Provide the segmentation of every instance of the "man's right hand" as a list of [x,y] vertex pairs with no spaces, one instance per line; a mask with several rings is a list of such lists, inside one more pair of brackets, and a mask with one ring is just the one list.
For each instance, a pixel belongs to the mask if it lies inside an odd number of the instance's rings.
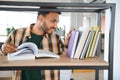
[[12,44],[10,44],[6,43],[2,45],[2,49],[1,47],[3,53],[6,54],[13,52],[15,52],[17,47],[18,46],[16,46]]

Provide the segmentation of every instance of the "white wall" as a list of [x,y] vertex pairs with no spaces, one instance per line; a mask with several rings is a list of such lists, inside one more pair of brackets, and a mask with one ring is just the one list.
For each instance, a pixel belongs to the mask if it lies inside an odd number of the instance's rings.
[[96,26],[97,24],[97,14],[95,13],[90,13],[85,15],[84,13],[84,17],[85,16],[90,18],[90,23],[89,27],[92,26]]
[[[120,32],[120,21],[119,23],[120,19],[120,14],[119,16],[120,12],[120,0],[106,0],[107,3],[116,3],[116,8],[115,21],[115,31],[114,35],[115,33],[114,40],[114,59],[113,72],[113,80],[120,80],[120,75],[119,77],[120,71],[120,61],[119,63],[120,59],[120,36],[119,38]],[[108,18],[110,17],[106,16],[106,20],[110,19]],[[109,30],[109,27],[107,27],[105,31]],[[105,50],[107,47],[107,43],[105,46]],[[107,42],[108,41],[106,37],[105,41]],[[109,24],[108,22],[107,24]],[[104,79],[106,80],[106,78]],[[109,14],[108,13],[108,15],[109,15]]]
[[71,27],[74,28],[75,26],[75,29],[80,29],[78,28],[83,26],[83,19],[84,17],[88,17],[89,19],[89,25],[86,27],[95,26],[97,25],[97,14],[95,13],[72,13],[71,16]]
[[[120,80],[120,75],[119,77],[120,71],[120,61],[119,63],[120,59],[120,37],[118,37],[120,34],[120,21],[119,23],[120,19],[120,0],[116,0],[116,15],[115,19],[116,17],[115,22],[116,20],[115,25],[115,38],[114,45],[115,43],[114,47],[115,45],[114,50],[114,67],[113,67],[114,69],[113,74],[114,72],[113,76],[114,74],[113,78],[115,78],[112,80]],[[113,1],[115,0],[111,0]]]
[[71,28],[73,28],[77,29],[82,26],[83,14],[81,13],[71,13]]
[[12,71],[0,71],[0,78],[3,77],[12,77]]

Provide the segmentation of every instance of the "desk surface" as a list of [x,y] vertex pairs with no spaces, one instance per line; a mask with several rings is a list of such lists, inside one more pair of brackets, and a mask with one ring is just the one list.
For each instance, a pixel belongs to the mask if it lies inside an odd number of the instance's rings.
[[93,69],[97,68],[102,69],[108,69],[106,68],[110,65],[108,63],[103,60],[102,60],[98,57],[94,58],[90,58],[82,60],[75,59],[71,59],[66,56],[68,55],[62,55],[61,54],[60,59],[50,58],[44,58],[32,60],[25,60],[11,61],[7,61],[7,57],[5,56],[0,56],[0,70],[13,70],[20,69],[18,70],[25,69],[80,69],[78,68],[87,69]]

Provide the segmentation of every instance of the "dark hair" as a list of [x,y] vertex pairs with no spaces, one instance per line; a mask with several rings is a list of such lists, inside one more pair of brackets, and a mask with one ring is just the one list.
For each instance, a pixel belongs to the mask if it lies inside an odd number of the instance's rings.
[[40,9],[59,9],[57,7],[47,6],[45,7],[40,7],[39,12],[38,10],[38,15],[43,15],[44,16],[50,12],[55,12],[59,14],[61,14],[61,12],[59,11],[50,11],[52,10],[48,11],[50,10],[46,11],[40,11]]

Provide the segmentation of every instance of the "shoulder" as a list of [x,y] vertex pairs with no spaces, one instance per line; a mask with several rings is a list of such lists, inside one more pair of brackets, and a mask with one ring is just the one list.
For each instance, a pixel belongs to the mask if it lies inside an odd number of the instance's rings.
[[13,34],[20,33],[18,34],[25,32],[27,28],[18,28],[14,30],[13,33]]
[[23,28],[14,29],[17,31],[24,31],[28,28],[25,27]]
[[16,29],[9,34],[9,36],[18,36],[23,34],[24,32],[25,34],[26,28],[18,28]]

